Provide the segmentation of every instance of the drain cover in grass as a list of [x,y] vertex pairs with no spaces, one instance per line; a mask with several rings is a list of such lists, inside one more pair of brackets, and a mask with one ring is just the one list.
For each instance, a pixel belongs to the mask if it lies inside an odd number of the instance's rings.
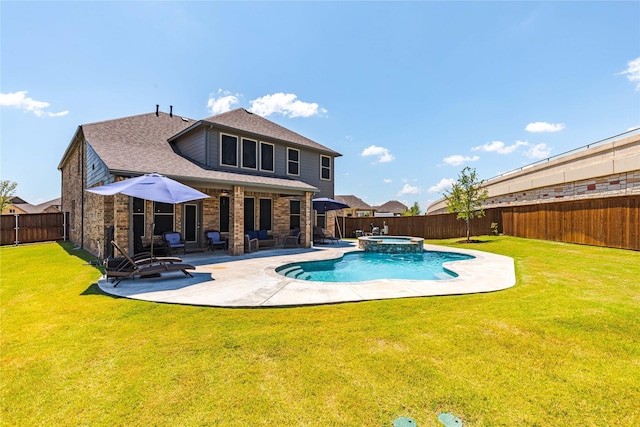
[[394,419],[393,426],[396,427],[415,427],[417,426],[416,422],[412,419],[407,417],[400,417],[395,420]]
[[461,420],[455,416],[449,413],[442,413],[438,415],[438,417],[439,421],[447,427],[459,427],[463,425]]

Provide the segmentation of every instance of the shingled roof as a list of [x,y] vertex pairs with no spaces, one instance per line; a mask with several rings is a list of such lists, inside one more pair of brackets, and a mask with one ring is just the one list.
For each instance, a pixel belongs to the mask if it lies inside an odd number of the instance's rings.
[[[198,181],[211,183],[252,185],[262,187],[277,187],[284,189],[314,191],[318,189],[299,180],[284,178],[266,177],[247,174],[219,171],[207,169],[189,160],[175,152],[168,140],[196,123],[195,120],[159,112],[133,116],[100,122],[81,125],[80,129],[89,145],[96,153],[112,173],[124,175],[136,175],[155,172],[177,179]],[[68,153],[68,149],[59,165],[60,169]]]
[[[262,136],[304,147],[313,149],[330,154],[334,156],[341,156],[341,154],[330,149],[312,140],[242,108],[238,108],[227,112],[216,115],[200,121],[194,124],[189,129],[185,129],[185,132],[202,125],[212,124],[220,128],[224,128],[231,131],[235,130],[254,135],[259,137]],[[170,139],[170,141],[178,137],[178,134]]]
[[362,200],[354,195],[334,195],[334,199],[340,202],[347,204],[351,208],[356,209],[360,209],[369,210],[373,209],[372,207]]
[[379,213],[388,213],[401,214],[408,210],[408,207],[396,200],[392,200],[387,202],[380,206],[373,206]]

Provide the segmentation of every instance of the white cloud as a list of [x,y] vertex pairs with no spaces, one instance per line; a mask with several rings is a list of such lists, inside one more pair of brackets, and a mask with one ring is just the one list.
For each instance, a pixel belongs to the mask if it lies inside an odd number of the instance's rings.
[[392,179],[383,179],[383,182],[388,184],[391,183],[392,183]]
[[442,160],[447,164],[453,166],[458,166],[463,164],[466,162],[474,162],[480,159],[479,158],[478,156],[469,157],[469,156],[456,155],[452,155],[445,158]]
[[416,186],[412,186],[406,183],[403,187],[397,194],[399,196],[411,194],[418,194],[420,193],[420,189]]
[[540,143],[533,146],[525,152],[525,155],[530,158],[537,159],[549,158],[552,148],[547,146],[546,143]]
[[632,60],[628,62],[626,70],[617,74],[626,74],[629,81],[636,84],[636,91],[640,91],[640,57]]
[[472,148],[472,151],[496,152],[500,154],[507,154],[511,153],[521,146],[525,146],[529,143],[522,141],[516,141],[516,143],[509,146],[505,146],[504,142],[500,141],[493,141],[483,145]]
[[547,132],[555,132],[563,130],[565,128],[565,124],[559,123],[558,124],[543,122],[533,122],[528,124],[525,128],[526,131],[534,133]]
[[364,157],[371,156],[378,156],[378,163],[390,162],[396,158],[391,154],[387,148],[371,145],[363,150],[360,155]]
[[428,191],[430,193],[441,193],[445,191],[450,189],[455,182],[455,181],[456,180],[452,179],[443,178],[439,183],[429,188]]
[[238,95],[232,95],[229,91],[225,91],[219,88],[216,95],[210,94],[207,104],[207,107],[211,113],[215,115],[223,113],[232,110],[234,106],[239,103]]
[[50,103],[43,101],[38,101],[26,96],[28,92],[26,91],[19,91],[14,93],[0,93],[0,106],[5,106],[17,108],[26,111],[32,112],[37,116],[46,115],[50,117],[58,117],[67,115],[69,111],[63,111],[54,113],[43,111],[50,106]]
[[278,113],[288,117],[310,117],[310,116],[326,114],[327,110],[319,107],[318,103],[309,103],[298,100],[296,94],[285,94],[280,92],[271,95],[267,95],[250,101],[251,105],[250,111],[264,117]]

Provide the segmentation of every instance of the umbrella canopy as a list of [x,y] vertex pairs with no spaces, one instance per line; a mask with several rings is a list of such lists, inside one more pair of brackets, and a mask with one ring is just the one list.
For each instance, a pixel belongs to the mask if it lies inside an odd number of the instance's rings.
[[142,199],[158,202],[177,204],[185,202],[209,197],[208,195],[162,175],[156,173],[152,173],[89,189],[86,191],[102,195],[113,195],[119,193]]
[[349,206],[334,199],[328,198],[315,198],[317,199],[312,199],[313,209],[321,213],[325,213],[332,210],[339,210],[349,208]]

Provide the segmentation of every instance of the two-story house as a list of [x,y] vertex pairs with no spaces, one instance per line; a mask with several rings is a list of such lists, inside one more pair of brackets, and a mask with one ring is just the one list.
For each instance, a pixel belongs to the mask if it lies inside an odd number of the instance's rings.
[[[69,213],[69,234],[71,240],[93,253],[100,253],[106,247],[108,231],[112,225],[114,240],[131,251],[139,236],[146,245],[165,231],[180,231],[189,249],[205,248],[205,232],[218,229],[228,238],[230,255],[244,254],[244,235],[247,230],[267,230],[272,234],[285,236],[293,229],[300,229],[302,246],[310,247],[313,224],[326,221],[313,211],[311,199],[317,197],[334,197],[334,161],[340,154],[316,142],[241,108],[201,120],[195,120],[161,112],[156,108],[156,112],[79,126],[59,164],[62,175],[62,210]],[[89,188],[155,171],[210,195],[206,199],[175,205],[142,200],[124,195],[103,196],[84,191]]]

